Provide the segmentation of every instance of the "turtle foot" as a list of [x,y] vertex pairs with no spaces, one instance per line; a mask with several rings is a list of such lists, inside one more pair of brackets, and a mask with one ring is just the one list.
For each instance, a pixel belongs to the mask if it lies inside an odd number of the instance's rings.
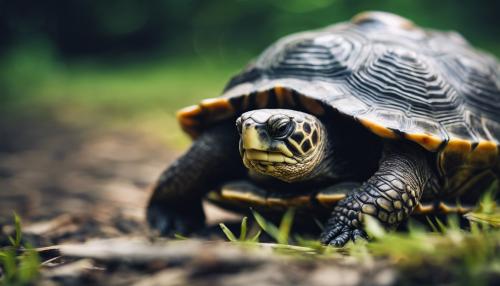
[[174,206],[164,204],[152,203],[148,206],[146,216],[147,216],[147,220],[151,228],[157,230],[163,236],[171,237],[177,234],[187,235],[196,231],[204,227],[205,223],[205,216],[202,208],[201,201]]
[[366,233],[362,230],[345,224],[341,222],[335,222],[331,223],[329,222],[320,237],[321,243],[325,245],[330,245],[336,247],[342,247],[351,240],[354,241],[361,240],[365,240],[368,238]]

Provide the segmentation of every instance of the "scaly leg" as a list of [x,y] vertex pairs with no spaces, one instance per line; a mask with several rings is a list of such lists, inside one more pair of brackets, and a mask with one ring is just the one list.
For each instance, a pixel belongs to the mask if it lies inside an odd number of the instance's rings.
[[155,186],[147,208],[147,219],[151,227],[160,231],[161,235],[171,235],[175,233],[187,234],[203,227],[205,218],[201,202],[204,195],[212,188],[226,180],[237,178],[242,175],[244,169],[238,151],[238,135],[232,122],[225,122],[207,130],[195,140],[189,150],[162,173]]
[[358,190],[351,193],[336,206],[320,238],[322,243],[332,245],[337,247],[342,246],[350,240],[366,237],[361,224],[363,215],[369,215],[376,218],[386,227],[393,228],[409,216],[417,205],[425,189],[434,185],[435,176],[426,156],[426,152],[415,146],[403,144],[393,144],[387,143],[378,171],[361,186]]

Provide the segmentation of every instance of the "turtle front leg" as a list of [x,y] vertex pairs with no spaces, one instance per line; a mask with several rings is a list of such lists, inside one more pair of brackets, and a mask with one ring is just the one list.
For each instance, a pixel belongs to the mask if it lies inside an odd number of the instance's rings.
[[320,238],[322,243],[339,247],[344,245],[350,240],[355,240],[359,238],[366,238],[366,234],[362,228],[362,219],[364,215],[369,215],[375,218],[388,228],[394,228],[410,215],[419,202],[424,190],[433,185],[435,178],[433,171],[426,157],[426,153],[417,146],[401,144],[393,144],[387,143],[377,172],[364,183],[359,189],[348,194],[335,208]]
[[163,235],[172,235],[176,233],[187,234],[204,227],[205,217],[201,203],[204,195],[214,187],[226,180],[237,178],[244,170],[238,152],[238,136],[232,122],[225,122],[207,130],[194,141],[189,150],[163,172],[153,188],[153,192],[148,205],[146,214],[148,222],[153,229],[157,229]]

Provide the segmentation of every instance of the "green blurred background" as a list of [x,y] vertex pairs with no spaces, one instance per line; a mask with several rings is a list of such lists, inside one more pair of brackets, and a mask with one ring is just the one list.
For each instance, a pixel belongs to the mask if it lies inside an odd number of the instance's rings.
[[438,29],[459,31],[474,45],[500,56],[500,1],[411,1],[407,0],[389,1],[372,0],[366,1],[331,0],[221,0],[217,1],[197,0],[114,0],[102,1],[74,0],[70,1],[0,0],[0,111],[5,116],[19,116],[33,113],[50,115],[68,124],[99,128],[134,129],[162,139],[173,148],[182,148],[188,142],[175,123],[175,110],[203,98],[217,96],[228,79],[267,46],[280,37],[293,32],[315,28],[350,19],[356,13],[366,10],[390,11],[409,18],[419,25]]

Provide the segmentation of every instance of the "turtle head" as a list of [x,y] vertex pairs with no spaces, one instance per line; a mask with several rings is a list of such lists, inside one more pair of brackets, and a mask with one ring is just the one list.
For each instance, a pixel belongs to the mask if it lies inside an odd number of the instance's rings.
[[239,149],[245,166],[250,169],[262,174],[272,176],[286,182],[295,182],[309,179],[320,164],[325,155],[326,142],[326,129],[319,119],[312,115],[298,111],[283,109],[260,109],[243,113],[235,122],[240,135]]

